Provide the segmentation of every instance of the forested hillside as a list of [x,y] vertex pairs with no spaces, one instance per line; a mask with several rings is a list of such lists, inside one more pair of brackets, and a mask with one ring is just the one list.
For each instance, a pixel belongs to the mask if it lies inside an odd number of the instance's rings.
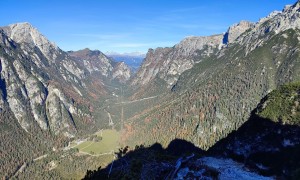
[[[294,5],[286,7],[282,12],[273,13],[269,16],[262,19],[249,29],[243,33],[234,41],[208,56],[194,56],[194,58],[199,58],[191,69],[185,71],[179,76],[178,80],[169,90],[169,94],[164,94],[161,98],[165,98],[162,103],[150,112],[146,112],[138,117],[129,120],[124,126],[128,128],[123,137],[127,137],[126,144],[133,144],[140,143],[151,144],[158,142],[165,146],[173,139],[178,138],[187,140],[193,143],[200,148],[207,149],[215,144],[218,140],[227,136],[230,132],[239,128],[249,117],[251,112],[265,95],[280,85],[289,82],[300,80],[299,71],[299,48],[300,50],[299,38],[300,32],[298,28],[298,22],[300,18],[291,18],[299,16],[299,2]],[[146,94],[150,94],[151,91],[158,92],[159,87],[168,86],[168,83],[162,79],[157,82],[158,76],[154,80],[149,82],[155,84],[144,90]]]
[[[133,178],[144,179],[148,178],[153,179],[192,179],[196,178],[205,179],[272,179],[299,179],[300,161],[300,129],[299,124],[295,125],[296,116],[300,110],[293,108],[297,101],[300,88],[300,83],[292,83],[281,86],[263,98],[256,108],[252,111],[251,115],[243,125],[235,131],[219,141],[206,151],[196,147],[193,143],[184,140],[176,139],[171,141],[165,149],[158,143],[146,147],[142,146],[136,146],[136,148],[129,151],[125,148],[120,150],[118,154],[119,159],[105,168],[87,172],[85,179],[108,179]],[[265,116],[272,110],[282,116],[286,115],[287,109],[294,112],[290,117],[290,121],[281,121],[281,117],[274,117],[271,119]],[[277,102],[281,104],[279,109]]]

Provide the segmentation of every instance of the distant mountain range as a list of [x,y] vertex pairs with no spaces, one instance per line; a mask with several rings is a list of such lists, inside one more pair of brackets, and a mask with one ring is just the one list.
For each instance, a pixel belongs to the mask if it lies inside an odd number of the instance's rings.
[[126,53],[107,52],[106,52],[106,54],[107,56],[112,58],[116,61],[121,62],[123,61],[124,62],[130,67],[132,68],[133,72],[136,72],[142,63],[145,57],[145,54],[143,53],[138,52]]

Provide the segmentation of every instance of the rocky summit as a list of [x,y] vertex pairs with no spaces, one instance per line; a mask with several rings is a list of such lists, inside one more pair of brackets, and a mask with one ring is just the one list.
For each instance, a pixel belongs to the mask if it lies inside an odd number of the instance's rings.
[[21,43],[19,44],[26,43],[31,48],[38,47],[45,57],[46,57],[51,60],[55,60],[56,59],[58,55],[59,49],[55,44],[51,42],[44,36],[35,28],[30,24],[27,22],[23,23],[12,24],[8,26],[3,28],[4,31],[6,35],[17,43]]

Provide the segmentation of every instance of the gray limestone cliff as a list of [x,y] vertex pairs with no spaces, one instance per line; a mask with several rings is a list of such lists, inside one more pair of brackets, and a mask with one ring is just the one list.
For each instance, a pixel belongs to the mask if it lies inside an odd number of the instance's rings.
[[116,79],[118,81],[122,83],[125,83],[130,79],[131,75],[131,71],[130,67],[123,62],[121,62],[117,63],[114,67],[114,68],[112,72],[112,79]]
[[112,63],[112,61],[101,52],[97,50],[93,51],[87,48],[82,50],[76,51],[72,51],[68,52],[69,55],[74,58],[86,68],[90,73],[97,72],[106,77],[108,77],[111,72],[113,68]]
[[17,43],[26,43],[31,48],[38,47],[44,55],[44,56],[52,62],[58,57],[61,52],[61,50],[52,42],[51,42],[35,28],[30,24],[26,22],[24,23],[20,23],[12,24],[3,28],[7,36],[13,40]]
[[111,79],[115,79],[120,82],[123,83],[127,82],[130,79],[131,75],[131,71],[129,67],[123,62],[118,63],[114,61],[115,60],[109,58],[99,50],[91,50],[87,48],[86,49],[75,51],[69,51],[68,53],[71,57],[75,58],[77,62],[81,64],[91,73],[99,73],[106,78],[110,80]]
[[254,23],[253,23],[246,21],[240,21],[240,22],[229,27],[226,33],[225,33],[223,42],[224,44],[228,44],[233,42],[243,33],[247,30],[254,27]]
[[[76,132],[76,126],[73,120],[75,116],[87,115],[71,103],[72,91],[77,92],[74,88],[67,87],[80,87],[83,85],[79,81],[85,77],[86,70],[71,59],[54,44],[49,41],[28,23],[19,23],[0,28],[1,35],[0,42],[0,70],[1,92],[0,108],[6,110],[10,110],[14,115],[16,119],[25,131],[29,131],[33,128],[35,123],[42,129],[46,130],[50,129],[55,134],[63,134],[71,138]],[[65,84],[65,89],[59,84]]]

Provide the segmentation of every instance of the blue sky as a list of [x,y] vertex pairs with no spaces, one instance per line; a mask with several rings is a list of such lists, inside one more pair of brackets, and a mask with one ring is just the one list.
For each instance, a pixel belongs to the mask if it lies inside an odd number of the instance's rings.
[[29,22],[34,26],[43,34],[58,45],[62,50],[79,50],[87,47],[91,49],[97,49],[105,52],[110,51],[121,52],[147,52],[148,48],[165,47],[170,47],[177,43],[185,37],[190,35],[203,36],[222,33],[226,31],[229,26],[242,20],[247,20],[255,22],[275,10],[282,10],[285,4],[293,4],[297,0],[227,0],[149,0],[39,0],[1,0],[0,22],[0,26],[4,26],[10,24],[18,22]]

